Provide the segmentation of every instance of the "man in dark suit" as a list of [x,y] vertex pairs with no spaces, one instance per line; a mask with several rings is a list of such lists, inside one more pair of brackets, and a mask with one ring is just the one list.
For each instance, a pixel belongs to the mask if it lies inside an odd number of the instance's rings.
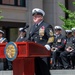
[[62,34],[62,28],[59,26],[55,26],[55,38],[51,49],[52,53],[52,68],[54,69],[59,68],[59,69],[63,68],[62,63],[59,57],[61,52],[64,51],[65,45],[66,44],[65,41],[66,41],[63,35]]
[[72,30],[67,30],[65,31],[66,33],[66,42],[65,49],[60,55],[60,57],[62,61],[64,68],[67,69],[71,68],[70,59],[70,53],[71,55],[73,51],[74,51],[72,47],[73,46],[72,39],[73,41]]
[[[29,40],[42,45],[46,47],[48,51],[49,50],[50,50],[52,44],[54,40],[53,29],[53,27],[49,24],[45,23],[43,19],[45,14],[45,13],[42,9],[36,8],[35,7],[32,11],[32,13],[34,25],[31,27],[29,35]],[[36,75],[50,75],[49,70],[49,69],[48,65],[49,67],[48,63],[49,64],[48,60],[49,62],[48,58],[44,57],[46,58],[42,58],[38,57],[36,58],[35,59],[35,71]]]

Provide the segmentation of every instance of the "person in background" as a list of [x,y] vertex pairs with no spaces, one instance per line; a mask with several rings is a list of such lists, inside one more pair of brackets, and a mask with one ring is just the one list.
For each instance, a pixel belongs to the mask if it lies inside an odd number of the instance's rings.
[[[32,11],[32,13],[34,25],[32,25],[32,27],[30,29],[28,41],[29,40],[44,46],[48,51],[50,51],[52,43],[53,43],[54,39],[53,27],[49,24],[45,22],[44,21],[45,12],[41,9],[37,8],[34,8]],[[50,75],[49,68],[48,66],[51,66],[47,63],[50,63],[50,59],[49,61],[47,57],[42,58],[40,57],[36,57],[35,60],[35,74],[38,75]]]
[[26,40],[26,36],[27,30],[22,28],[19,28],[19,35],[16,41],[17,42],[22,42]]
[[[0,59],[0,62],[3,62],[4,66],[3,64],[3,69],[6,70],[12,70],[12,66],[11,62],[6,59]],[[0,43],[4,43],[8,42],[6,38],[4,36],[4,31],[0,30]]]
[[[6,40],[8,39],[4,38],[4,31],[0,30],[0,43],[4,43],[8,41]],[[0,67],[0,70],[6,69],[7,67],[7,59],[0,59],[0,64],[3,63],[3,67]],[[2,66],[2,65],[1,64],[1,66]]]
[[4,31],[0,30],[0,43],[8,42],[7,41],[6,37],[5,39],[4,36]]
[[73,27],[72,30],[73,37],[72,42],[72,47],[73,49],[69,56],[70,56],[70,60],[72,61],[72,65],[71,68],[74,69],[75,67],[75,27]]
[[60,55],[60,57],[62,61],[64,68],[64,69],[68,69],[71,68],[70,58],[70,54],[71,54],[73,50],[72,45],[73,45],[72,42],[73,38],[72,34],[72,30],[67,30],[65,31],[66,33],[66,44],[65,49]]
[[51,49],[52,53],[52,69],[58,69],[56,68],[62,69],[63,68],[62,63],[59,56],[60,56],[60,53],[64,51],[65,45],[65,39],[63,35],[62,34],[62,28],[60,26],[56,26],[54,27],[55,31],[55,38]]

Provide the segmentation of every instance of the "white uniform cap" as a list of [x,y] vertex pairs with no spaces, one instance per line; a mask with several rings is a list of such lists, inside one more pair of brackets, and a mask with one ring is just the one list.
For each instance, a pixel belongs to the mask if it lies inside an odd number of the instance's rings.
[[4,31],[0,30],[0,33],[4,34]]
[[19,28],[19,31],[22,32],[27,32],[27,30],[22,28]]
[[55,26],[54,29],[58,29],[62,30],[63,29],[59,26]]
[[65,30],[65,32],[69,32],[68,33],[72,32],[72,30]]
[[40,14],[44,16],[45,14],[45,12],[41,9],[38,8],[34,8],[32,11],[32,15],[36,14]]
[[19,31],[23,30],[23,28],[19,28]]
[[71,31],[75,31],[75,27],[71,29],[73,30]]

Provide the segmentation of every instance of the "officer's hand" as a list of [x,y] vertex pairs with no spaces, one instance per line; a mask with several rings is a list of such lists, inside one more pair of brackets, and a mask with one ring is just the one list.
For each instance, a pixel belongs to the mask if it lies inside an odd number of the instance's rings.
[[49,52],[51,48],[49,45],[45,45],[45,47]]
[[71,52],[72,50],[73,49],[69,46],[66,50],[66,51]]

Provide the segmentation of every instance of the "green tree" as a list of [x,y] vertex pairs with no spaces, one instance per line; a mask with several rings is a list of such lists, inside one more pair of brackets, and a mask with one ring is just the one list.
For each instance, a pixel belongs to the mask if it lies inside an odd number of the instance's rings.
[[[0,21],[3,17],[4,16],[0,16]],[[1,11],[0,11],[1,14],[3,12]]]
[[[59,3],[58,3],[61,8],[63,11],[64,12],[68,14],[68,18],[66,19],[65,17],[61,16],[60,15],[60,19],[63,21],[63,25],[62,26],[65,30],[68,29],[70,30],[71,28],[75,27],[75,11],[71,12],[73,11],[67,9],[63,4]],[[75,2],[73,2],[73,5],[75,5]]]

